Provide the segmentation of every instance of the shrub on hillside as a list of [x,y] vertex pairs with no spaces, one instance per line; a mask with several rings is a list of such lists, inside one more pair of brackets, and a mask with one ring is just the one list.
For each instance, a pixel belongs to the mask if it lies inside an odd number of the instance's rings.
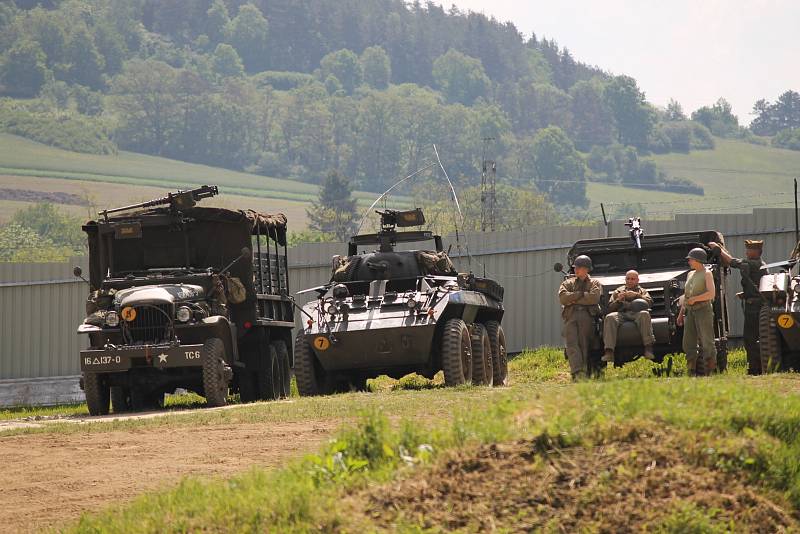
[[30,110],[20,107],[14,107],[7,105],[0,105],[0,131],[24,137],[45,144],[77,152],[96,154],[113,154],[117,152],[117,147],[111,139],[111,130],[100,118],[86,116],[66,111],[48,111]]
[[690,121],[691,127],[691,148],[698,150],[705,150],[703,149],[712,150],[715,146],[715,142],[712,133],[707,127],[700,123],[695,121]]
[[800,150],[800,129],[784,129],[776,134],[772,141],[773,146],[794,150]]

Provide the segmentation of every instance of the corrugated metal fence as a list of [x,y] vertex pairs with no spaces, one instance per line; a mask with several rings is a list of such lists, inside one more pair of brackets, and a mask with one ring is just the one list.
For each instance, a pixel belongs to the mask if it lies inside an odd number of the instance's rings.
[[[529,347],[561,344],[559,308],[555,294],[561,277],[551,269],[555,262],[564,261],[568,249],[575,240],[605,237],[606,230],[602,223],[579,227],[550,227],[510,232],[478,233],[462,237],[458,244],[452,236],[445,239],[445,247],[451,247],[451,255],[460,269],[495,278],[505,286],[506,315],[504,321],[510,351],[519,351]],[[83,320],[86,285],[72,276],[72,267],[77,264],[86,269],[85,258],[74,262],[59,264],[0,264],[0,380],[77,375],[79,371],[77,354],[85,340],[75,333],[77,325]],[[794,211],[787,209],[756,209],[753,214],[703,214],[681,215],[670,221],[643,222],[647,234],[712,229],[717,229],[725,235],[728,248],[736,255],[743,255],[743,238],[763,238],[767,240],[765,256],[769,262],[785,258],[794,246]],[[328,282],[330,274],[330,257],[347,250],[345,244],[305,244],[289,250],[291,291],[296,291]],[[729,289],[733,335],[741,333],[742,316],[734,296],[739,289],[738,273],[730,278]],[[609,228],[609,236],[628,235],[622,221],[613,221]]]

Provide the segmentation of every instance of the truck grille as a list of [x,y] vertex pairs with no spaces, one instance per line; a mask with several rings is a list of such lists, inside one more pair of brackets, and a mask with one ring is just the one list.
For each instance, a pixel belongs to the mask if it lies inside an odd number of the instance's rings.
[[172,306],[168,304],[137,306],[135,319],[131,322],[125,324],[126,337],[128,342],[132,344],[155,344],[170,341],[172,337]]

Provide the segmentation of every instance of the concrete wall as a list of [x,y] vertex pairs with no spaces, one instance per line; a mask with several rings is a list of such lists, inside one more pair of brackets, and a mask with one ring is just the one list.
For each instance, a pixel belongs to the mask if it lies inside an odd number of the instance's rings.
[[[77,354],[85,340],[76,335],[75,330],[83,319],[87,286],[72,276],[72,267],[78,263],[86,270],[85,258],[62,264],[0,264],[0,400],[3,388],[20,387],[20,379],[74,376],[80,373]],[[564,262],[567,251],[575,240],[605,237],[607,228],[600,224],[580,227],[549,227],[507,232],[470,234],[457,240],[449,235],[444,241],[459,269],[494,278],[504,285],[506,314],[504,319],[509,351],[514,352],[532,347],[561,344],[559,308],[555,294],[561,278],[551,268],[556,261]],[[784,259],[794,247],[794,212],[790,209],[756,209],[753,214],[703,214],[677,215],[673,221],[644,221],[645,237],[650,234],[708,229],[717,229],[725,235],[728,248],[736,255],[742,255],[744,238],[762,238],[766,240],[765,257],[768,262]],[[330,257],[347,252],[345,244],[305,244],[289,250],[291,292],[326,283],[330,276]],[[739,335],[742,325],[742,314],[734,295],[740,288],[738,273],[734,272],[728,287],[732,335]],[[622,221],[613,221],[608,228],[610,236],[628,235]]]

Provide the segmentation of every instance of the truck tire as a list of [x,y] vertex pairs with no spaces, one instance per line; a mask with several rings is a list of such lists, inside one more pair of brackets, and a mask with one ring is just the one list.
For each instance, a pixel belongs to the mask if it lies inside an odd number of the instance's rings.
[[463,320],[455,318],[447,321],[442,332],[441,351],[442,365],[446,386],[456,386],[472,382],[472,351],[470,335],[466,325]]
[[279,385],[279,389],[280,393],[279,398],[286,398],[290,396],[291,375],[289,353],[288,348],[284,340],[276,340],[273,343],[277,356],[280,372],[279,376],[280,380]]
[[274,344],[266,347],[266,357],[259,362],[257,374],[258,394],[261,400],[275,400],[280,398],[282,389],[280,384],[281,380],[281,372],[277,354]]
[[295,358],[294,364],[294,370],[297,383],[298,391],[301,396],[315,396],[327,394],[330,390],[326,386],[328,383],[325,374],[304,335],[301,334],[296,337],[295,342],[294,354]]
[[762,306],[759,315],[759,342],[762,373],[771,373],[780,370],[782,366],[782,348],[780,336],[777,327],[775,319],[772,315],[769,306]]
[[472,380],[473,384],[478,385],[493,386],[493,369],[491,345],[485,327],[481,324],[474,324],[471,336],[472,368]]
[[508,385],[508,370],[506,346],[506,341],[504,331],[499,322],[495,321],[490,321],[485,324],[487,333],[492,350],[493,384],[495,387]]
[[163,407],[164,394],[140,387],[134,387],[130,389],[130,403],[132,411],[147,411],[159,409]]
[[213,407],[224,406],[227,402],[228,385],[225,372],[224,349],[224,343],[218,338],[209,338],[204,344],[201,350],[202,366],[203,387],[208,407]]
[[129,389],[122,386],[112,386],[110,389],[111,406],[114,413],[122,413],[130,411],[132,406],[131,407],[130,393]]
[[106,382],[105,377],[101,374],[97,373],[85,372],[83,379],[84,391],[89,412],[91,416],[106,415],[109,413],[110,397],[110,389]]

